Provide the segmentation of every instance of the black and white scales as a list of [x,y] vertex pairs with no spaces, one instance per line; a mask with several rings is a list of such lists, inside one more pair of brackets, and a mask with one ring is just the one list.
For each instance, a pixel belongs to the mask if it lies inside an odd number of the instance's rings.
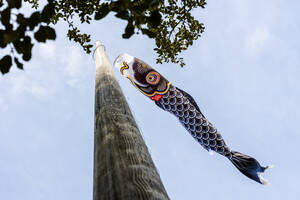
[[216,128],[207,120],[201,112],[199,108],[192,97],[187,93],[177,88],[172,85],[171,84],[169,90],[164,94],[160,100],[155,102],[160,108],[173,114],[177,117],[182,124],[189,132],[206,150],[210,151],[214,151],[220,154],[230,158],[231,154],[228,147],[225,143],[222,137],[218,132]]

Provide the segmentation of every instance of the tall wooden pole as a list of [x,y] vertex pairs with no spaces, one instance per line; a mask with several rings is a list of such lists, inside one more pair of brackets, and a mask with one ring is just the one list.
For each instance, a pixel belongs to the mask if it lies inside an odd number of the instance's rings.
[[94,178],[93,199],[96,200],[155,200],[162,200],[169,199],[164,187],[135,121],[129,107],[118,83],[111,68],[111,65],[107,57],[104,49],[100,42],[97,40],[95,54],[96,71],[95,84],[95,108],[94,165]]

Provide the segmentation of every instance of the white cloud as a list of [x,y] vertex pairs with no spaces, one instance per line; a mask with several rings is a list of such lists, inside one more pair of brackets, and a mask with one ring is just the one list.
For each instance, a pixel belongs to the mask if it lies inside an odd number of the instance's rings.
[[78,47],[70,47],[64,51],[66,52],[63,57],[61,57],[64,68],[63,69],[65,76],[66,74],[67,84],[74,87],[75,86],[79,83],[81,77],[83,77],[83,75],[86,75],[87,69],[85,68],[89,67],[85,64],[84,63],[84,57],[83,55],[84,53],[82,49]]
[[0,109],[1,111],[5,111],[9,108],[8,107],[5,102],[3,98],[1,96],[0,99]]
[[28,62],[24,62],[24,71],[19,70],[15,66],[11,68],[10,72],[3,80],[3,88],[9,88],[2,93],[6,95],[13,100],[17,99],[29,94],[35,97],[40,98],[47,98],[55,93],[56,89],[58,74],[59,74],[50,62],[56,61],[60,61],[55,59],[57,48],[54,42],[48,42],[45,44],[37,44],[35,48],[33,54],[33,58]]
[[47,43],[43,44],[38,44],[38,47],[39,51],[38,49],[39,55],[43,58],[47,58],[54,57],[57,50],[56,49],[54,42],[47,41]]
[[82,53],[79,48],[74,47],[76,48],[71,48],[68,52],[68,54],[64,57],[63,62],[67,65],[65,68],[65,73],[71,77],[76,77],[81,74],[83,70],[82,63]]
[[[31,95],[42,100],[48,98],[56,93],[58,87],[62,87],[61,83],[65,83],[73,87],[78,87],[79,85],[83,85],[82,81],[87,79],[85,79],[92,68],[88,65],[92,63],[85,60],[92,57],[86,57],[84,52],[80,47],[76,47],[72,45],[67,45],[57,42],[49,42],[45,44],[38,44],[36,49],[33,55],[35,55],[32,60],[24,65],[25,71],[18,70],[16,67],[13,67],[7,76],[1,80],[2,96],[0,100],[0,110],[4,109],[5,104],[4,98],[9,97],[12,101],[21,98],[25,95]],[[90,71],[86,69],[90,67]]]
[[254,31],[250,32],[246,38],[245,46],[248,53],[252,55],[259,54],[262,49],[268,46],[269,42],[271,39],[271,35],[269,29],[266,27],[262,27],[260,28],[256,28]]
[[59,66],[58,70],[62,70],[63,74],[63,81],[65,81],[69,86],[76,87],[79,83],[80,82],[82,77],[86,75],[87,71],[87,66],[84,61],[86,59],[84,55],[85,55],[85,53],[82,49],[81,47],[75,46],[71,44],[67,45],[64,45],[52,42],[46,42],[48,43],[39,45],[39,54],[42,59],[49,59],[54,60],[55,58],[56,66]]
[[[14,97],[18,97],[24,94],[25,93],[29,93],[38,98],[44,98],[50,96],[52,93],[53,95],[53,89],[49,88],[46,87],[46,82],[47,80],[43,82],[44,81],[35,80],[27,75],[24,74],[22,75],[11,77],[9,81],[11,86],[10,87],[10,92],[13,96]],[[34,73],[36,72],[32,72],[30,73]]]

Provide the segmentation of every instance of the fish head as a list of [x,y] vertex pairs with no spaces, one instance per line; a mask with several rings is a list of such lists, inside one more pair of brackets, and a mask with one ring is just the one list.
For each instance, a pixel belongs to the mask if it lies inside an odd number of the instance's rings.
[[137,58],[126,53],[123,53],[116,58],[114,62],[114,66],[119,70],[124,77],[128,78],[135,87],[146,96],[153,97],[156,95],[160,95],[165,94],[168,90],[170,86],[170,82],[158,72],[146,63],[143,61]]

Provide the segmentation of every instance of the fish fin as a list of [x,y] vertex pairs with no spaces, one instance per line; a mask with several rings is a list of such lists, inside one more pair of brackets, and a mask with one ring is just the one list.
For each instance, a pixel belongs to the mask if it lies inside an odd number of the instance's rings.
[[275,165],[271,164],[267,166],[266,169],[270,169],[275,167],[273,166]]
[[176,87],[176,89],[180,91],[183,95],[184,96],[190,101],[193,106],[195,106],[196,110],[200,112],[201,115],[205,118],[205,117],[200,110],[197,104],[192,96],[186,92]]
[[163,106],[159,101],[155,101],[155,104],[162,109],[165,110]]
[[268,181],[262,177],[262,173],[267,169],[271,167],[269,166],[265,167],[261,166],[257,160],[247,155],[235,151],[231,151],[231,157],[229,157],[229,158],[236,168],[242,173],[249,178],[259,183],[266,185],[268,184]]

